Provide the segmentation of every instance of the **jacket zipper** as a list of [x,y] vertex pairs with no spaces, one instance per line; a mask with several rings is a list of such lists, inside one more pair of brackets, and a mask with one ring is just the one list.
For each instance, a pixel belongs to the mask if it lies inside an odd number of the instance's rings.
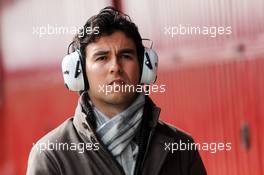
[[[155,129],[156,128],[152,128],[149,135],[145,151],[143,152],[145,152],[141,163],[137,168],[137,170],[136,168],[134,172],[136,173],[133,175],[139,175],[143,173],[141,173],[142,169],[142,165],[144,164],[146,157],[149,147],[151,139],[153,135],[153,133]],[[141,153],[142,154],[140,151],[139,155]],[[140,139],[142,139],[141,137]]]
[[[137,166],[134,172],[135,174],[133,175],[138,175],[143,174],[140,172],[144,169],[142,169],[142,165],[144,164],[147,154],[149,148],[150,142],[153,136],[153,134],[156,128],[156,124],[155,126],[152,126],[150,131],[149,134],[146,146],[146,149],[144,150],[141,149],[141,152],[139,154],[141,153],[141,155],[143,151],[144,153],[141,163],[139,163],[141,164]],[[144,141],[144,137],[143,139],[141,138],[145,136],[142,136],[140,139],[140,143],[143,147],[145,145],[142,145]],[[157,115],[159,115],[158,113]]]

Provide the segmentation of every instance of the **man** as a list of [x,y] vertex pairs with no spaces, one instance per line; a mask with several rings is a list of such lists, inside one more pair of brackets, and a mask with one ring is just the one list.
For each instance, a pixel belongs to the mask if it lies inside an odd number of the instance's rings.
[[[83,31],[89,28],[97,31],[95,31],[76,36],[73,43],[75,51],[69,55],[71,61],[65,61],[67,65],[74,68],[74,80],[67,80],[67,76],[72,73],[71,68],[63,70],[65,83],[69,89],[81,91],[81,96],[74,117],[68,120],[39,140],[37,144],[32,148],[29,159],[27,173],[29,175],[55,174],[72,175],[82,174],[97,175],[132,175],[136,174],[151,175],[170,175],[174,174],[185,175],[204,175],[206,172],[201,159],[197,150],[193,149],[178,150],[170,146],[182,143],[188,144],[193,142],[192,138],[185,133],[158,120],[160,109],[152,102],[150,98],[142,93],[134,91],[116,91],[118,86],[123,87],[127,85],[138,86],[142,81],[144,50],[141,37],[135,24],[125,15],[110,7],[106,7],[100,11],[100,13],[90,18],[84,26]],[[110,92],[106,94],[102,87],[112,88]],[[76,57],[76,65],[71,66],[72,62]],[[82,82],[72,83],[80,78]],[[81,61],[81,69],[77,69]],[[86,73],[81,76],[82,70]]]

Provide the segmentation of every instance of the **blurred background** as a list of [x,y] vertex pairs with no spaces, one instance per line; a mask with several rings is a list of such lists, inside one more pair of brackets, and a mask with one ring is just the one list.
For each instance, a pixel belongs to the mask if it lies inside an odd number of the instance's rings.
[[[229,151],[218,151],[214,153],[207,151],[200,151],[203,160],[209,175],[264,175],[264,140],[262,135],[264,130],[264,0],[258,0],[153,0],[135,0],[131,1],[107,0],[62,0],[0,0],[0,119],[1,123],[0,132],[1,141],[0,148],[0,174],[7,175],[25,175],[28,155],[33,143],[45,134],[73,115],[79,95],[68,91],[64,86],[60,67],[61,61],[73,36],[73,32],[56,32],[54,28],[62,27],[67,28],[81,27],[85,21],[105,6],[111,5],[128,14],[138,26],[142,37],[152,39],[160,60],[157,84],[166,84],[166,92],[151,94],[157,105],[161,107],[161,119],[190,133],[198,143],[231,143],[233,148]],[[180,34],[179,29],[180,25],[187,27],[221,27],[230,30],[216,34],[206,32],[202,34],[192,33]],[[46,27],[46,34],[41,33]]]

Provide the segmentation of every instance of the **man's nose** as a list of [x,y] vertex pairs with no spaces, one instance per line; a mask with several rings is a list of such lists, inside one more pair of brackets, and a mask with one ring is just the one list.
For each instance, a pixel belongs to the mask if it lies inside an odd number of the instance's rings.
[[122,67],[122,66],[119,59],[117,58],[119,57],[114,56],[111,61],[110,69],[110,73],[116,73],[121,74],[123,72]]

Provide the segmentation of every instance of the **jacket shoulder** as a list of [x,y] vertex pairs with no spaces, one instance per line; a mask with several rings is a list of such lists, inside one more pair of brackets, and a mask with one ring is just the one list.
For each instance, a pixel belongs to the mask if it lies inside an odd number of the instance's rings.
[[157,125],[157,132],[163,136],[164,140],[168,141],[163,143],[165,147],[164,149],[167,153],[168,152],[165,163],[163,164],[162,173],[165,174],[172,174],[172,172],[177,172],[180,170],[179,174],[186,174],[207,175],[206,170],[203,164],[202,160],[198,151],[198,149],[193,149],[192,144],[195,143],[193,139],[190,135],[190,134],[184,131],[183,130],[173,126],[162,121],[159,121]]
[[57,174],[61,174],[61,172],[62,172],[60,168],[59,163],[55,157],[54,152],[52,151],[47,151],[47,149],[49,149],[51,144],[63,142],[68,139],[71,132],[72,129],[73,131],[72,119],[68,119],[65,121],[60,125],[56,128],[51,131],[44,136],[35,143],[34,143],[29,155],[28,162],[27,171],[26,175],[33,175],[37,174],[40,175],[44,174],[43,175],[48,173],[53,175]]
[[72,120],[74,119],[70,118],[66,120],[54,129],[49,132],[41,138],[39,139],[37,143],[57,142],[60,142],[66,139],[70,136],[72,132],[75,132]]

